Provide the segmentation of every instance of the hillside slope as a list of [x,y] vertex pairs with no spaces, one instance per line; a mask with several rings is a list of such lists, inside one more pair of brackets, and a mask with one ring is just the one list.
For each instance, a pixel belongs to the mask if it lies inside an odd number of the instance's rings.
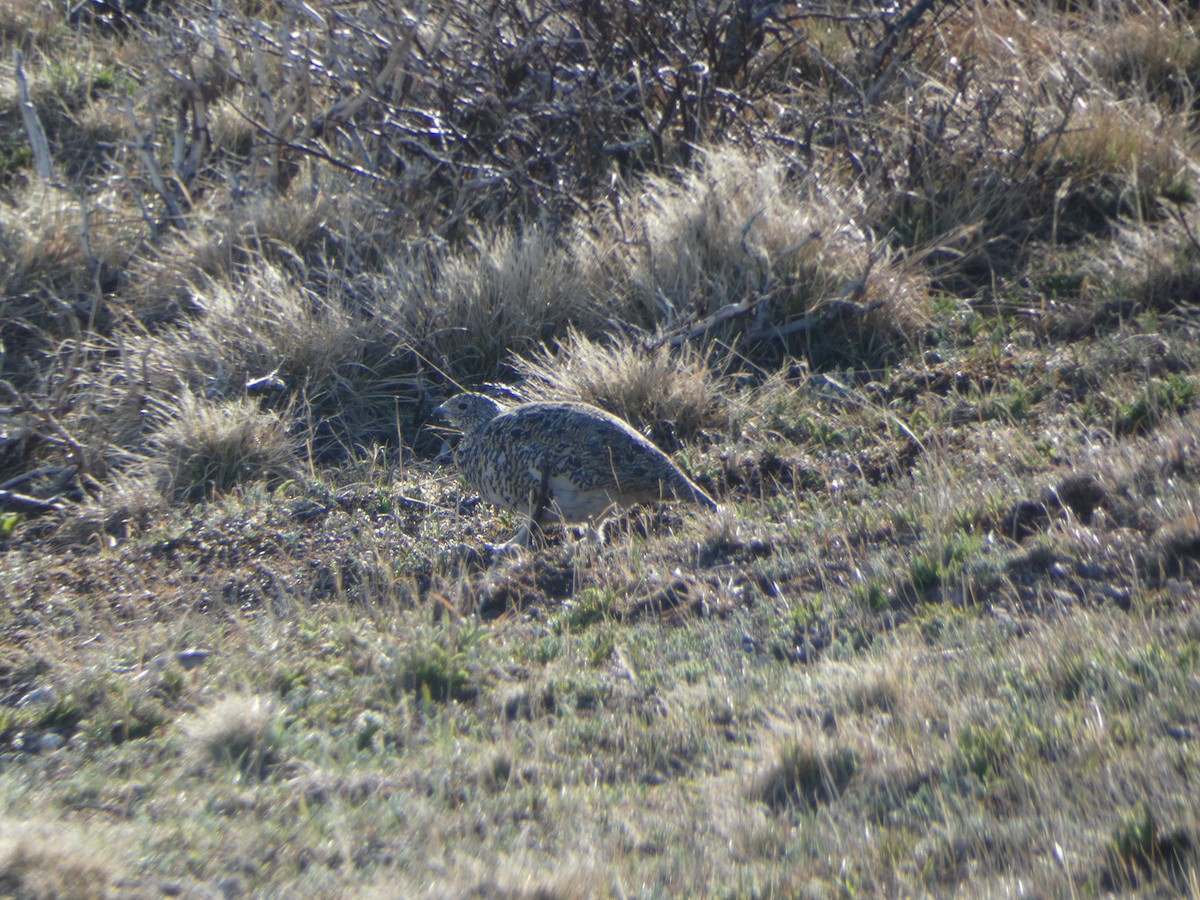
[[[1193,7],[1155,2],[752,3],[355,2],[57,3],[12,0],[0,9],[0,890],[18,896],[461,896],[1200,895],[1200,214],[1200,39]],[[560,532],[521,555],[491,559],[481,548],[514,533],[515,519],[484,504],[453,468],[434,407],[459,390],[487,385],[530,399],[584,400],[621,416],[667,451],[722,508],[646,507],[601,524],[602,541]]]

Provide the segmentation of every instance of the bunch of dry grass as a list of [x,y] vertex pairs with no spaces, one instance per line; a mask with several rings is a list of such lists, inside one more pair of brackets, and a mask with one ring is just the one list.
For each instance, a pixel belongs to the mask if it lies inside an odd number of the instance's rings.
[[[350,205],[361,215],[363,203],[326,192],[315,178],[296,181],[285,194],[258,194],[235,198],[230,185],[220,185],[205,193],[191,218],[189,229],[170,232],[160,241],[149,245],[129,263],[128,287],[123,293],[126,309],[142,323],[151,327],[178,319],[182,313],[196,313],[204,293],[215,285],[235,286],[244,280],[249,288],[264,277],[255,271],[265,262],[277,270],[303,271],[308,262],[321,266],[320,254],[326,241],[337,245],[338,239],[329,233],[330,226],[348,217]],[[360,235],[345,235],[346,242]]]
[[149,439],[151,457],[145,466],[158,475],[158,488],[163,494],[189,500],[201,499],[213,491],[224,491],[248,480],[277,480],[294,476],[297,469],[296,447],[283,419],[275,413],[262,411],[256,402],[248,399],[220,402],[205,401],[186,391],[169,413],[170,421]]
[[1164,4],[1143,0],[1139,2],[1116,5],[1101,18],[1097,10],[1088,29],[1093,37],[1090,58],[1096,74],[1118,94],[1155,102],[1174,112],[1185,112],[1193,108],[1200,83],[1200,40],[1194,19],[1182,8],[1173,9]]
[[162,492],[160,483],[163,479],[140,471],[125,471],[111,478],[98,497],[90,497],[74,510],[74,515],[59,529],[58,536],[62,539],[78,543],[85,543],[98,533],[124,537],[147,529],[167,511],[168,501]]
[[858,771],[860,758],[853,748],[822,739],[796,735],[780,738],[775,746],[773,757],[757,774],[747,791],[749,798],[766,804],[772,811],[780,812],[790,808],[810,808],[836,800]]
[[120,894],[118,873],[109,852],[99,846],[92,829],[86,835],[71,826],[54,823],[9,822],[0,827],[5,836],[0,842],[0,892],[7,896],[39,900],[43,898],[89,898],[115,896]]
[[[109,440],[120,446],[139,449],[148,430],[170,425],[180,409],[191,409],[188,391],[210,398],[244,398],[248,382],[270,378],[274,395],[286,392],[292,400],[304,395],[306,413],[313,406],[317,417],[334,412],[370,374],[361,371],[364,321],[346,308],[346,299],[334,289],[323,295],[305,285],[303,275],[261,259],[233,281],[209,280],[194,290],[195,313],[179,322],[152,330],[128,320],[117,331],[88,390],[88,404]],[[182,390],[185,395],[179,406],[175,401]]]
[[[1129,101],[1108,88],[1094,69],[1095,46],[1109,45],[1109,7],[1069,15],[1046,4],[994,4],[947,7],[940,27],[914,29],[904,37],[915,77],[863,75],[861,53],[837,67],[829,57],[822,64],[838,76],[829,80],[831,99],[839,114],[812,105],[807,94],[796,92],[797,106],[784,105],[778,127],[806,135],[810,155],[826,140],[844,146],[857,182],[871,202],[863,220],[913,255],[940,289],[963,293],[989,288],[995,277],[1018,270],[1036,242],[1070,243],[1110,231],[1113,221],[1123,216],[1158,217],[1157,199],[1177,190],[1191,143],[1185,122],[1162,113],[1144,94]],[[1118,15],[1144,29],[1156,27],[1158,5],[1132,6]],[[1088,15],[1095,19],[1085,27],[1079,23]]]
[[[101,285],[122,262],[131,246],[116,234],[116,217],[98,212],[89,202],[80,202],[67,193],[41,184],[31,184],[17,191],[10,204],[0,197],[0,295],[5,299],[0,331],[8,351],[29,352],[17,377],[27,376],[41,369],[42,355],[60,339],[91,329],[102,330],[110,320],[100,296]],[[112,198],[106,195],[99,198],[102,203]]]
[[401,340],[446,373],[463,380],[494,375],[506,355],[527,349],[564,334],[570,324],[591,331],[609,312],[599,302],[601,287],[581,256],[563,247],[546,229],[532,228],[520,232],[510,229],[484,232],[467,248],[456,252],[419,249],[391,263],[383,280],[375,289],[379,298],[373,311]]
[[836,355],[853,359],[913,337],[924,323],[923,302],[926,285],[915,272],[895,259],[859,224],[865,211],[862,198],[832,174],[795,176],[783,160],[733,147],[710,148],[696,168],[677,179],[649,178],[630,209],[614,219],[612,281],[644,318],[666,329],[732,341],[741,338],[750,344],[784,338],[784,347],[804,348],[832,337],[834,329],[812,317],[836,301],[849,299],[880,308],[856,319],[861,332],[839,332],[829,344]]
[[199,765],[229,765],[252,777],[260,777],[276,761],[282,734],[282,722],[274,701],[270,697],[251,694],[233,694],[198,712],[181,722],[181,729],[188,742],[186,753]]
[[589,338],[573,328],[554,349],[544,345],[526,356],[518,357],[511,364],[522,380],[521,391],[527,400],[570,400],[584,402],[608,410],[638,428],[649,432],[660,447],[694,439],[707,430],[727,428],[729,422],[724,380],[713,373],[711,352],[706,355],[688,345],[675,349],[664,343],[651,344],[646,340],[619,333],[598,341]]

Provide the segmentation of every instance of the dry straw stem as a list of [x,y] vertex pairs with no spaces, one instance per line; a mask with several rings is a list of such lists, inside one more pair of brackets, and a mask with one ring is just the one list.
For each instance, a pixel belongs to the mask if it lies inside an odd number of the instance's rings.
[[35,107],[30,98],[28,83],[24,69],[24,55],[19,49],[14,52],[14,64],[18,90],[18,103],[24,128],[30,143],[37,173],[45,183],[53,180],[54,174],[48,141]]

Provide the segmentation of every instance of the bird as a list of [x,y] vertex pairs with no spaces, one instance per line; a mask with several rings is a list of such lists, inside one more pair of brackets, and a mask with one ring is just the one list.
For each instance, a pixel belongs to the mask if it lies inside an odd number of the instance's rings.
[[719,508],[715,501],[689,478],[662,450],[623,420],[599,408],[582,402],[542,401],[503,405],[491,396],[468,391],[452,397],[434,411],[463,433],[454,455],[468,482],[489,502],[523,517],[522,529],[501,547],[528,547],[532,532],[556,520],[565,526],[592,523],[613,512],[625,510],[637,504],[671,499],[693,503],[713,512]]

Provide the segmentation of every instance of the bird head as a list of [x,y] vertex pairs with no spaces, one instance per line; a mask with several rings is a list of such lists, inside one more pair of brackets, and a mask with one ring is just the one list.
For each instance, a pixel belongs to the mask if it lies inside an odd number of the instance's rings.
[[502,411],[501,405],[492,398],[479,393],[467,392],[453,397],[434,410],[435,414],[441,416],[465,434],[470,434],[490,421]]

